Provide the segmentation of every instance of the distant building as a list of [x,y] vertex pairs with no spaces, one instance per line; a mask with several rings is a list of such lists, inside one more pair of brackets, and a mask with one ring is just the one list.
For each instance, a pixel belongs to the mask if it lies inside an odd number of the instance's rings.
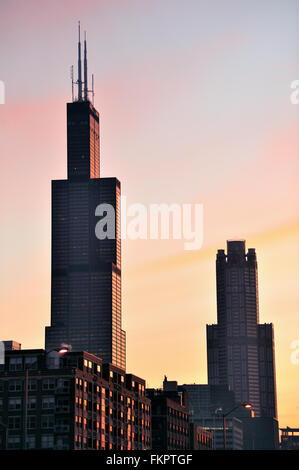
[[152,417],[152,450],[176,450],[211,449],[213,440],[212,433],[206,430],[202,430],[195,424],[190,425],[189,416],[188,397],[187,392],[177,385],[177,381],[168,381],[166,376],[163,383],[163,389],[146,389],[146,396],[151,399]]
[[[277,419],[275,368],[274,341],[273,324],[259,324],[258,273],[255,249],[250,248],[246,254],[245,240],[227,241],[227,253],[223,250],[218,250],[216,263],[217,285],[217,325],[207,325],[208,381],[209,385],[226,384],[235,394],[236,403],[249,403],[253,406],[255,417],[268,418],[264,430],[277,428],[277,433],[269,449],[275,448],[278,437],[278,427],[275,423]],[[264,441],[269,443],[271,438]]]
[[[235,417],[226,417],[226,429],[225,433],[226,439],[226,443],[225,448],[228,450],[244,450],[243,431],[243,423],[239,418]],[[221,414],[213,416],[199,419],[198,424],[201,428],[206,429],[213,433],[213,450],[224,450],[224,435],[223,418]]]
[[213,450],[213,433],[211,430],[203,428],[194,423],[190,422],[189,424],[190,444],[190,449],[193,450]]
[[147,389],[146,392],[146,396],[151,400],[152,418],[152,449],[164,451],[169,450],[184,450],[189,449],[190,440],[189,439],[189,422],[188,409],[180,398],[177,401],[174,396],[169,397],[166,392],[161,390]]
[[16,350],[21,350],[21,343],[15,342],[17,341],[10,340],[8,341],[3,341],[5,349],[5,351]]
[[216,413],[220,409],[224,412],[228,411],[235,406],[235,399],[234,392],[230,390],[227,385],[189,384],[184,384],[178,387],[187,391],[188,397],[190,421],[194,422],[203,417],[210,417]]
[[280,429],[281,433],[281,449],[284,450],[299,450],[299,428],[295,428],[285,427],[287,428],[282,428]]
[[249,450],[279,450],[279,427],[278,422],[276,418],[266,417],[258,417],[250,418],[242,417],[243,427],[244,445],[244,449]]
[[[145,381],[134,375],[125,373],[122,369],[110,364],[104,364],[100,358],[86,352],[69,352],[59,357],[56,352],[47,353],[39,349],[6,351],[5,364],[0,366],[0,397],[1,449],[57,449],[74,450],[78,449],[101,450],[134,450],[151,448],[151,414],[150,401],[145,395]],[[28,386],[26,394],[26,376],[25,369],[28,369]]]

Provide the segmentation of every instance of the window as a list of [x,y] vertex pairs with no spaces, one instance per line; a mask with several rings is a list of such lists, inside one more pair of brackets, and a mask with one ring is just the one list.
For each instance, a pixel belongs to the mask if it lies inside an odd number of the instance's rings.
[[10,449],[16,449],[20,448],[21,440],[20,436],[9,436],[7,441],[9,450]]
[[[69,401],[68,399],[60,398],[57,401],[57,407],[55,407],[61,411],[69,411]],[[83,401],[86,402],[86,400]]]
[[42,383],[42,389],[45,390],[54,390],[55,388],[55,379],[51,379],[53,378],[49,379],[44,379]]
[[37,389],[37,383],[36,379],[29,379],[28,384],[28,391],[36,391]]
[[28,400],[28,408],[29,410],[33,410],[36,409],[36,397],[29,397]]
[[22,390],[22,381],[20,380],[10,380],[9,383],[9,388],[8,388],[10,392],[18,392]]
[[57,384],[57,388],[62,390],[65,393],[69,391],[69,380],[65,379],[58,379]]
[[21,425],[21,420],[20,416],[13,416],[8,418],[8,425],[9,429],[20,429]]
[[29,357],[25,357],[25,369],[36,369],[38,368],[38,364],[37,357],[33,356],[27,356]]
[[42,408],[45,409],[54,409],[55,403],[55,397],[43,397],[42,402]]
[[36,446],[36,439],[35,435],[30,435],[28,436],[27,437],[27,449],[34,449]]
[[60,436],[58,437],[57,438],[56,445],[56,449],[61,450],[68,450],[69,448],[68,437],[66,436]]
[[44,429],[50,429],[54,427],[54,415],[42,415],[41,418],[41,428]]
[[12,371],[18,371],[23,369],[22,361],[22,357],[17,357],[15,358],[10,358],[9,365],[9,370]]
[[42,435],[41,440],[41,447],[45,449],[49,448],[53,448],[54,444],[54,438],[53,434],[44,434],[46,435]]
[[61,432],[69,432],[70,427],[69,424],[69,418],[57,418],[56,420],[55,427],[56,431]]
[[36,416],[34,415],[30,416],[28,416],[27,421],[27,428],[30,429],[35,429],[36,427]]
[[92,369],[92,362],[85,359],[84,360],[84,367],[91,369]]
[[21,409],[21,398],[10,398],[8,404],[8,408],[11,410],[17,410]]

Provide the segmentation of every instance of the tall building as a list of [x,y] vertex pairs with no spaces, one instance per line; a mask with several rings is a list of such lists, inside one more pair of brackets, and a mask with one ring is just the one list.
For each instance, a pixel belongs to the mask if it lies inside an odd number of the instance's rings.
[[[84,39],[84,80],[81,74],[81,44],[79,27],[78,58],[78,96],[72,102],[67,104],[67,180],[52,180],[52,254],[51,277],[51,326],[46,327],[45,344],[47,350],[59,347],[63,343],[71,344],[73,352],[84,350],[101,357],[104,361],[125,369],[126,365],[126,340],[125,333],[122,329],[121,306],[121,259],[120,222],[120,182],[115,178],[100,178],[99,114],[89,99],[90,93],[87,80],[87,47]],[[115,230],[113,234],[101,239],[96,236],[95,228],[101,217],[108,215],[105,211],[99,214],[96,210],[99,205],[104,208],[108,206],[114,210],[108,213]]]
[[217,285],[217,325],[207,325],[208,380],[209,384],[226,384],[235,394],[236,403],[249,402],[253,406],[255,417],[277,418],[274,347],[273,324],[259,324],[258,273],[255,249],[249,249],[246,254],[245,241],[227,241],[227,255],[224,250],[218,250],[216,263]]

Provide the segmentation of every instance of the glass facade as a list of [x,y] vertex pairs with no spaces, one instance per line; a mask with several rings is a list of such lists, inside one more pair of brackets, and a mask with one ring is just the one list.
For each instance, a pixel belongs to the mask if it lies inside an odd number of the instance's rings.
[[[115,178],[99,178],[99,117],[97,112],[89,102],[76,102],[67,104],[68,138],[68,180],[56,180],[52,182],[52,272],[51,295],[51,326],[46,328],[46,349],[58,348],[63,343],[70,344],[75,352],[84,350],[101,357],[105,361],[125,369],[126,365],[126,337],[122,327],[121,304],[121,264],[120,215],[120,182]],[[96,236],[95,229],[100,217],[96,215],[96,208],[101,204],[109,204],[113,211],[110,221],[114,226],[116,235],[112,238],[105,238],[101,240]]]

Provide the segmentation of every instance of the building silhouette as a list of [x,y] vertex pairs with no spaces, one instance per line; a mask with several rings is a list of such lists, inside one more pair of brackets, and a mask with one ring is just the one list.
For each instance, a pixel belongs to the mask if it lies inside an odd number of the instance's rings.
[[252,404],[256,417],[262,417],[277,418],[273,324],[259,324],[258,273],[255,249],[245,250],[245,241],[227,241],[227,254],[222,250],[218,250],[216,263],[217,285],[217,325],[207,325],[208,380],[209,384],[226,384],[234,391],[236,402],[246,402]]
[[[78,79],[75,83],[78,88],[78,96],[72,102],[67,104],[67,180],[52,180],[52,253],[51,276],[51,326],[46,327],[45,344],[47,350],[59,347],[63,342],[72,345],[72,351],[87,351],[100,357],[104,360],[124,369],[126,365],[126,335],[122,329],[121,306],[121,264],[120,217],[120,182],[115,178],[100,178],[100,145],[99,114],[89,99],[91,93],[88,89],[87,76],[87,47],[84,39],[84,80],[81,73],[81,44],[79,27],[78,58]],[[114,227],[114,236],[100,239],[96,237],[95,228],[100,219],[95,210],[100,205],[108,205],[113,211],[109,216]]]
[[284,450],[297,450],[298,452],[299,446],[299,428],[291,428],[287,426],[286,428],[282,428],[280,429],[281,433],[281,449]]

